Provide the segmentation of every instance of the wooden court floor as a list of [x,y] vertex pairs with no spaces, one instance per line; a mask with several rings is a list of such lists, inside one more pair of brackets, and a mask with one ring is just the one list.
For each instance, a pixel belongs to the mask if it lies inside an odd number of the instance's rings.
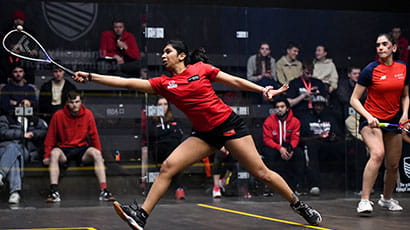
[[[286,202],[278,198],[254,198],[248,199],[224,198],[217,200],[207,197],[194,195],[183,201],[175,201],[171,197],[163,199],[150,216],[145,229],[160,230],[160,229],[203,230],[213,229],[217,230],[238,229],[252,230],[271,229],[338,229],[342,230],[361,229],[365,230],[384,229],[410,229],[410,196],[404,195],[398,199],[405,210],[398,213],[389,212],[375,205],[375,210],[371,217],[359,217],[355,210],[357,202],[357,198],[320,198],[314,199],[304,198],[308,203],[320,211],[323,217],[323,223],[319,226],[312,226],[306,225],[305,221],[291,210]],[[62,201],[59,205],[50,205],[43,202],[28,201],[21,205],[12,207],[5,205],[2,199],[0,206],[0,229],[71,230],[118,230],[129,229],[126,223],[117,216],[110,203],[91,201],[87,199],[77,199],[71,198]],[[134,199],[131,197],[119,197],[121,202]],[[376,197],[373,201],[377,201]]]

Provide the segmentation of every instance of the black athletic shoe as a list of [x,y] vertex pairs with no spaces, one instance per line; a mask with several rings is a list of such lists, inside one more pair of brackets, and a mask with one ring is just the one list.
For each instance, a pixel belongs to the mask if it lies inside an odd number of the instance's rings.
[[114,196],[113,196],[111,192],[110,192],[106,189],[105,189],[101,191],[99,196],[99,200],[102,201],[114,201],[116,200]]
[[134,200],[134,203],[130,205],[122,205],[118,202],[116,200],[113,204],[115,210],[120,217],[126,222],[127,222],[130,227],[135,230],[143,230],[146,223],[146,219],[148,218],[148,214],[142,209],[138,207],[138,205]]
[[322,218],[319,212],[314,209],[308,205],[301,201],[299,201],[294,204],[291,204],[290,206],[293,210],[304,218],[309,224],[314,225],[318,225],[322,222]]
[[49,203],[53,203],[60,202],[61,200],[59,192],[54,190],[50,190],[50,191],[47,198],[46,202]]

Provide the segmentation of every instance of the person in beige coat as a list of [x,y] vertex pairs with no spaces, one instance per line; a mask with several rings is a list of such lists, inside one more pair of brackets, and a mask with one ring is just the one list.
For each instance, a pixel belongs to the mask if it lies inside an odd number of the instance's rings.
[[331,58],[327,58],[328,51],[324,45],[319,45],[316,47],[315,54],[315,59],[313,60],[314,68],[313,77],[321,80],[328,86],[329,92],[330,93],[332,93],[336,88],[337,90],[339,76],[335,65]]

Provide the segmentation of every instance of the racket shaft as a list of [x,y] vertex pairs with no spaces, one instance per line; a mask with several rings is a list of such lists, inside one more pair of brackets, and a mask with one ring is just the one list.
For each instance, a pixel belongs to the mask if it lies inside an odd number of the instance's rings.
[[75,72],[61,65],[54,61],[51,62],[60,68],[64,70],[64,71],[72,76],[75,75]]

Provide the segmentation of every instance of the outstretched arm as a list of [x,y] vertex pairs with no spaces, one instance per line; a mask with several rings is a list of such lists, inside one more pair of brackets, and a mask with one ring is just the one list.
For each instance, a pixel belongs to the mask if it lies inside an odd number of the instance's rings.
[[260,86],[256,84],[245,79],[239,77],[233,76],[224,72],[220,71],[217,75],[215,79],[215,81],[228,85],[241,90],[248,91],[264,93],[263,94],[266,100],[272,100],[274,96],[278,95],[284,92],[289,88],[288,85],[284,85],[280,88],[276,90],[272,87],[269,86],[265,87]]
[[83,82],[90,81],[109,86],[119,88],[126,88],[148,93],[155,93],[155,92],[148,80],[133,78],[124,78],[116,76],[101,75],[101,74],[83,72],[79,71],[80,72],[76,72],[74,76],[72,77],[75,81],[79,82]]

